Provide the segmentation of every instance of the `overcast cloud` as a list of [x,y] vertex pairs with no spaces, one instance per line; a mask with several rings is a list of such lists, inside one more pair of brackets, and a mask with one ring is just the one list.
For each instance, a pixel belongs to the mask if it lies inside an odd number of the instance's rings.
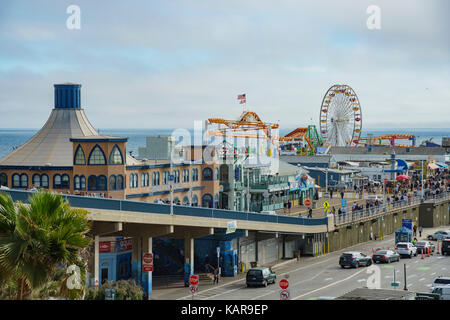
[[[264,121],[279,122],[281,128],[293,128],[318,123],[319,109],[324,93],[332,84],[347,84],[355,90],[361,102],[364,128],[388,127],[395,128],[449,128],[450,118],[450,19],[449,0],[371,0],[269,1],[265,0],[191,1],[162,0],[146,1],[2,1],[0,7],[0,128],[40,128],[45,122],[53,105],[53,83],[74,82],[82,84],[82,105],[95,128],[193,128],[193,120],[205,120],[210,117],[235,118],[243,111],[236,98],[239,93],[247,93],[247,107],[258,113]],[[76,3],[81,9],[81,30],[66,29],[66,7]],[[368,15],[365,11],[370,4],[381,8],[381,30],[369,30],[366,25]]]

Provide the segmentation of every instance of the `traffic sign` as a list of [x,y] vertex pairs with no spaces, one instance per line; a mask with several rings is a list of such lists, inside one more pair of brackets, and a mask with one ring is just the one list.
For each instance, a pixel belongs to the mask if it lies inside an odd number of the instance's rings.
[[143,257],[143,260],[145,264],[152,264],[153,262],[153,254],[151,253],[145,253]]
[[169,175],[168,177],[168,181],[174,181],[174,175]]
[[153,272],[153,264],[143,264],[143,272]]
[[346,199],[342,199],[341,202],[341,206],[343,207],[347,207],[347,200]]
[[290,296],[290,292],[287,290],[282,290],[280,293],[280,300],[288,300]]
[[189,282],[191,286],[197,286],[199,282],[199,277],[196,275],[191,275],[189,278]]
[[410,230],[412,230],[412,219],[402,219],[402,227],[404,227]]
[[310,206],[311,204],[311,202],[308,198],[306,201],[305,199],[305,204],[306,206]]
[[326,201],[323,203],[323,207],[326,209],[328,209],[330,205],[328,201]]
[[284,290],[288,288],[289,287],[289,283],[288,280],[284,279],[283,279],[279,281],[279,286]]
[[399,287],[399,282],[391,282],[391,286],[394,287]]
[[189,289],[191,293],[192,294],[196,294],[194,293],[198,292],[198,286],[194,285],[191,285],[189,288]]

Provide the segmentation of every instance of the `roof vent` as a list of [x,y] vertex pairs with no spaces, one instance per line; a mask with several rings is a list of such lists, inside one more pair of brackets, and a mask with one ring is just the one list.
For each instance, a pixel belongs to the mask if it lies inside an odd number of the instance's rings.
[[79,109],[81,108],[80,93],[81,84],[66,83],[62,84],[55,84],[54,87],[55,91],[54,98],[54,104],[55,108],[62,108]]

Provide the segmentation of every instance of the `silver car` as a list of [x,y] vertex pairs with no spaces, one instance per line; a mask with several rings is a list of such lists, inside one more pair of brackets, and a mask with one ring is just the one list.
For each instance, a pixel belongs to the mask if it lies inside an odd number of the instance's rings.
[[395,248],[395,252],[396,252],[401,256],[406,256],[410,258],[412,258],[412,256],[417,256],[417,247],[415,247],[412,243],[408,242],[398,242]]
[[427,239],[430,240],[446,239],[450,239],[450,230],[439,230],[432,234],[427,236]]

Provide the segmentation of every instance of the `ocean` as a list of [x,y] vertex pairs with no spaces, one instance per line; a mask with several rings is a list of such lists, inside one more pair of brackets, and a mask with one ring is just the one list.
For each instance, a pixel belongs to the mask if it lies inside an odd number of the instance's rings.
[[[100,134],[123,137],[128,137],[127,148],[127,152],[132,151],[134,155],[138,155],[138,147],[144,147],[146,144],[146,136],[167,135],[171,135],[174,129],[99,129]],[[450,137],[450,129],[440,129],[389,129],[363,130],[362,137],[372,133],[374,137],[385,134],[393,133],[412,134],[416,135],[418,145],[423,141],[431,139],[431,141],[438,144],[442,144],[442,137]],[[39,130],[35,129],[0,129],[0,158],[11,152],[13,148],[21,145],[28,141]],[[290,132],[292,129],[280,129],[280,137]],[[408,143],[407,139],[403,141],[399,140],[399,143]],[[189,130],[193,136],[192,130]]]

